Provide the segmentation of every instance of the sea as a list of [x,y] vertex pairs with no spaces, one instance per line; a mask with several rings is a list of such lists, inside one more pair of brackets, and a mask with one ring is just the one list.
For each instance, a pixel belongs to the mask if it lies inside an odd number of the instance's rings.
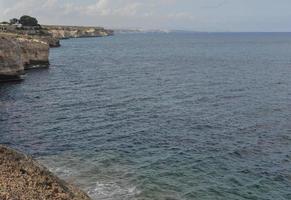
[[61,47],[50,49],[50,68],[28,70],[23,82],[11,82],[0,85],[0,143],[17,149],[31,155],[53,172],[70,183],[74,183],[85,191],[95,200],[291,200],[291,33],[126,33],[110,37],[61,40]]

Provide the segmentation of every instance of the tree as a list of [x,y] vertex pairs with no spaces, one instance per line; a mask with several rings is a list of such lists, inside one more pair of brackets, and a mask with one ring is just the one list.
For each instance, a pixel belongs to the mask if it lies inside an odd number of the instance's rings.
[[13,18],[14,19],[10,19],[10,23],[11,25],[16,24],[20,23],[19,22],[19,19]]
[[36,18],[29,16],[25,15],[21,17],[19,21],[19,23],[23,25],[24,26],[38,26],[38,22]]

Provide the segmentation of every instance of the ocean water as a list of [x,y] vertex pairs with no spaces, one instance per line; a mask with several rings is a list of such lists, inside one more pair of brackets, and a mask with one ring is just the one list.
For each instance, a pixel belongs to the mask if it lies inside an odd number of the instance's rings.
[[51,65],[50,69],[38,69],[29,71],[22,83],[8,83],[0,85],[0,143],[22,150],[32,155],[51,170],[68,181],[76,184],[89,193],[94,200],[254,200],[291,200],[291,33],[219,33],[181,34],[122,34],[112,37],[62,40],[62,48],[51,49]]

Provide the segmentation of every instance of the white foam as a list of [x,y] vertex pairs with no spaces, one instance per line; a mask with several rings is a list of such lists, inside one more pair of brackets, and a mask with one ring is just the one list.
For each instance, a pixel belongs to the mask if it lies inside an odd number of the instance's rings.
[[58,167],[54,169],[51,169],[51,171],[53,171],[58,174],[60,174],[65,177],[68,177],[73,175],[73,171],[67,168],[63,167]]
[[97,182],[95,186],[95,187],[88,189],[88,194],[95,200],[122,200],[133,200],[136,198],[133,198],[141,192],[135,187],[137,186],[129,186],[131,185],[122,186],[122,185],[112,181],[108,182]]
[[64,157],[56,156],[50,157],[44,157],[39,159],[43,164],[49,168],[49,170],[56,174],[61,178],[65,180],[69,181],[81,187],[85,191],[86,191],[91,198],[95,200],[135,200],[135,198],[140,192],[134,184],[130,183],[130,181],[122,178],[122,174],[126,174],[129,173],[129,168],[122,166],[114,166],[110,169],[116,173],[117,172],[116,176],[106,176],[107,172],[100,172],[101,176],[94,174],[94,169],[96,168],[93,164],[83,163],[78,160],[73,159],[69,156]]

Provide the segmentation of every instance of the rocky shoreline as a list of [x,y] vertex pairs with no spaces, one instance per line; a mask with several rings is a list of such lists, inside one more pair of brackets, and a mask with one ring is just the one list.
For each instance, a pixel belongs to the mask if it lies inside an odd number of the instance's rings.
[[69,26],[42,26],[42,30],[26,29],[22,29],[20,30],[16,28],[7,26],[1,27],[0,36],[0,82],[13,81],[18,80],[22,80],[22,75],[25,74],[25,70],[32,68],[41,67],[49,67],[49,49],[53,47],[60,47],[60,40],[70,38],[96,37],[100,37],[109,36],[113,35],[113,31],[98,27],[91,27]]
[[53,200],[59,199],[64,200],[90,200],[90,197],[84,192],[79,189],[73,185],[65,182],[57,177],[44,167],[34,160],[31,157],[7,147],[0,145],[0,199],[3,200],[19,199],[26,200],[38,199]]
[[[34,29],[34,27],[26,27],[19,29],[15,26],[10,25],[0,26],[0,82],[15,81],[21,80],[26,70],[32,68],[49,67],[49,52],[51,47],[60,47],[60,39],[86,37],[100,37],[113,35],[113,31],[102,28],[66,26],[44,26],[40,29]],[[58,199],[67,200],[90,200],[87,194],[72,185],[65,182],[54,175],[27,155],[6,147],[0,145],[0,200],[20,199],[24,200],[39,199],[54,200]]]

